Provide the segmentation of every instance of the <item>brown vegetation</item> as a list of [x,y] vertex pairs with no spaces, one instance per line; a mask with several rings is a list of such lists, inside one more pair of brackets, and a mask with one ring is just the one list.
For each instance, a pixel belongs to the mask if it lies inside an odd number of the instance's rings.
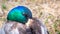
[[0,10],[0,17],[1,15],[0,20],[0,26],[2,26],[2,25],[6,19],[7,14],[9,11],[10,10],[14,7],[20,5],[26,6],[27,7],[32,11],[33,15],[33,17],[37,17],[36,16],[42,20],[43,22],[43,24],[44,22],[47,27],[50,33],[51,34],[60,34],[60,0],[21,0],[23,1],[19,0],[0,0],[0,7],[1,5]]

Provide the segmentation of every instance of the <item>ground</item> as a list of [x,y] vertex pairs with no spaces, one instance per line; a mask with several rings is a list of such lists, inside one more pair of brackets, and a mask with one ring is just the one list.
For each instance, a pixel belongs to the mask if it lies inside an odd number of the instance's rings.
[[0,0],[0,27],[2,27],[2,24],[6,21],[6,17],[9,11],[13,8],[19,5],[21,6],[22,5],[28,7],[31,11],[33,15],[33,17],[37,17],[41,19],[48,29],[49,33],[52,34],[60,34],[60,0]]

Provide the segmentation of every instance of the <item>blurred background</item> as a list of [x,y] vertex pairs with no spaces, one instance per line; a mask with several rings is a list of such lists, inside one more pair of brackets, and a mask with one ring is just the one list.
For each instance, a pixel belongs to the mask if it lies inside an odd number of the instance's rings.
[[48,29],[49,33],[52,34],[60,34],[60,0],[0,0],[0,28],[1,28],[3,24],[6,20],[6,17],[9,11],[13,8],[19,5],[20,7],[22,5],[27,7],[32,11],[33,17],[37,17],[41,19]]

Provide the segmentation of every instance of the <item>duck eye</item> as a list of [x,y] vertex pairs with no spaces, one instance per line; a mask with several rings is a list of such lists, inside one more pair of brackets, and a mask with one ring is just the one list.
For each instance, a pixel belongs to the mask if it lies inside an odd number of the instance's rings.
[[25,13],[22,14],[26,17],[27,17],[29,16]]

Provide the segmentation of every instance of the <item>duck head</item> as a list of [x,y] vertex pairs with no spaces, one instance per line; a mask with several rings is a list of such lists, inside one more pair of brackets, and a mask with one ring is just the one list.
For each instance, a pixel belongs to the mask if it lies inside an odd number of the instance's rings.
[[27,7],[23,6],[18,6],[16,7],[9,11],[9,12],[7,16],[7,20],[12,21],[14,21],[25,24],[28,20],[29,19],[33,18],[32,17],[32,13],[31,12]]

